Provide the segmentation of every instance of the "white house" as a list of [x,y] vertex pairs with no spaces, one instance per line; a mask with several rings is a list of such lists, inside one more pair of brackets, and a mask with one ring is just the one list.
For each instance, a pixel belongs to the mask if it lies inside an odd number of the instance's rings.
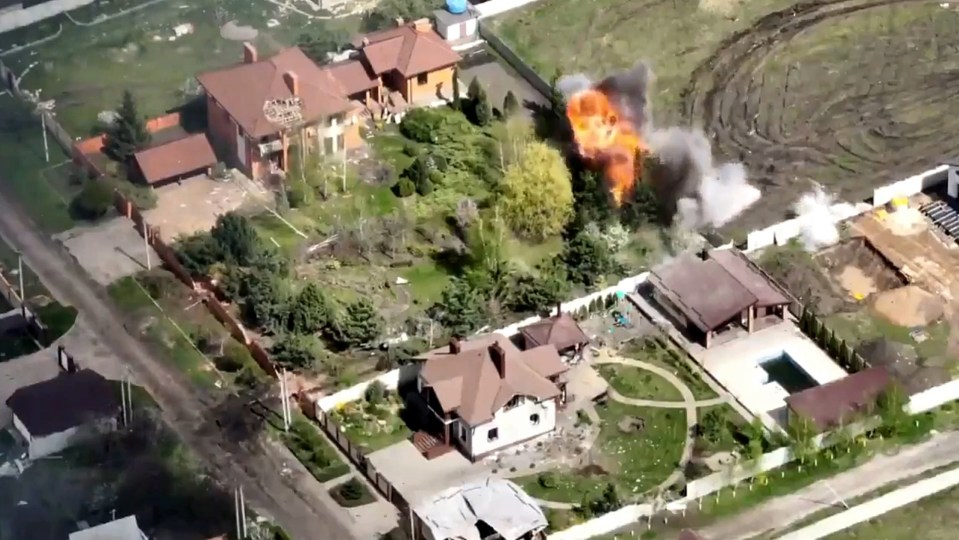
[[565,402],[565,382],[560,378],[568,369],[553,344],[549,344],[521,351],[506,336],[491,334],[464,342],[454,339],[448,347],[427,353],[417,381],[418,393],[426,404],[427,412],[438,438],[446,445],[455,445],[468,457],[474,460],[507,447],[551,432],[555,429],[557,408]]
[[135,514],[90,528],[84,529],[70,534],[69,540],[148,540],[146,534],[141,531],[138,525]]
[[117,389],[112,383],[94,371],[83,369],[74,371],[68,370],[51,379],[16,390],[6,402],[13,414],[13,423],[16,430],[27,444],[29,458],[33,459],[57,453],[74,444],[90,434],[115,429],[120,405]]

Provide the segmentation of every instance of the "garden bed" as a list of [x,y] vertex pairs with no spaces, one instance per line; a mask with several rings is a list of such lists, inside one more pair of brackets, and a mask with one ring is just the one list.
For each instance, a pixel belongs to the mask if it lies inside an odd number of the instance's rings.
[[341,460],[334,449],[321,432],[306,418],[299,414],[295,414],[288,433],[283,433],[280,438],[308,471],[321,483],[347,474],[350,470],[349,466]]
[[329,490],[330,494],[339,505],[346,508],[352,508],[375,502],[375,498],[363,481],[354,476],[345,482],[336,486]]
[[412,434],[402,418],[403,403],[397,392],[389,392],[372,399],[368,397],[358,401],[345,403],[332,411],[331,417],[344,432],[352,443],[360,446],[366,454],[385,448],[409,438]]

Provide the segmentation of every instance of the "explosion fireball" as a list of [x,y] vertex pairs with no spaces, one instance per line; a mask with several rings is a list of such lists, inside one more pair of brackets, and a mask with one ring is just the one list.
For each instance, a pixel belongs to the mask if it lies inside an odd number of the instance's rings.
[[566,113],[571,125],[579,154],[601,167],[616,206],[619,207],[635,187],[635,183],[640,174],[638,154],[644,150],[642,139],[635,128],[615,106],[610,96],[595,87],[575,93],[569,98]]

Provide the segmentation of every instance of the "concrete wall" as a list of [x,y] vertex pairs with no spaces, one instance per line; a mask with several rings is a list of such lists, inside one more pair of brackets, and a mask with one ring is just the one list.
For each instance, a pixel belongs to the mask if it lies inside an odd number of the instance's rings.
[[491,0],[474,6],[473,8],[481,19],[497,15],[515,9],[519,8],[540,0]]
[[917,414],[929,411],[949,402],[959,400],[959,380],[953,380],[942,385],[925,390],[911,396],[905,409],[911,414]]
[[[539,402],[532,399],[529,399],[509,410],[501,410],[496,413],[492,421],[472,428],[470,434],[469,450],[473,456],[480,456],[553,431],[556,423],[556,402],[551,399]],[[488,441],[488,434],[491,429],[498,429],[498,438],[493,441]],[[539,416],[539,423],[534,425],[529,418],[534,414]]]
[[32,439],[29,444],[28,455],[29,459],[36,459],[58,453],[69,447],[80,431],[80,427],[75,427],[61,432],[52,434],[42,437],[37,437]]
[[0,14],[0,32],[4,32],[29,25],[40,21],[94,2],[94,0],[52,0],[42,4],[23,9],[18,9],[6,11]]
[[896,197],[907,197],[912,196],[937,185],[946,180],[949,165],[942,165],[937,167],[888,185],[875,189],[873,193],[873,198],[872,205],[879,206],[886,204]]

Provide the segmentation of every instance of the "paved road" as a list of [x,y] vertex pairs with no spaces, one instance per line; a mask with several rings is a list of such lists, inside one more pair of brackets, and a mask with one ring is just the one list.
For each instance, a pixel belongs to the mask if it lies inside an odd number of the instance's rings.
[[928,471],[959,461],[959,432],[949,432],[937,435],[922,443],[901,449],[897,454],[877,456],[857,467],[828,479],[817,482],[794,493],[770,500],[717,524],[700,531],[705,538],[713,540],[733,540],[753,538],[783,529],[825,508],[842,506],[841,501],[857,498],[891,483],[914,477]]
[[953,469],[930,478],[924,479],[871,500],[840,513],[826,518],[794,532],[780,537],[776,540],[818,540],[907,505],[929,496],[939,493],[959,484],[959,469]]
[[[22,251],[24,258],[57,300],[76,307],[80,316],[101,338],[108,349],[128,364],[134,379],[148,390],[161,407],[168,423],[190,448],[209,465],[219,481],[229,485],[242,485],[249,504],[270,516],[298,540],[353,539],[348,517],[283,446],[269,441],[256,440],[241,444],[230,441],[210,422],[216,399],[197,390],[170,361],[156,356],[124,330],[124,320],[114,309],[103,291],[52,240],[37,232],[27,216],[0,194],[0,238]],[[292,470],[291,474],[280,476],[284,465]]]

